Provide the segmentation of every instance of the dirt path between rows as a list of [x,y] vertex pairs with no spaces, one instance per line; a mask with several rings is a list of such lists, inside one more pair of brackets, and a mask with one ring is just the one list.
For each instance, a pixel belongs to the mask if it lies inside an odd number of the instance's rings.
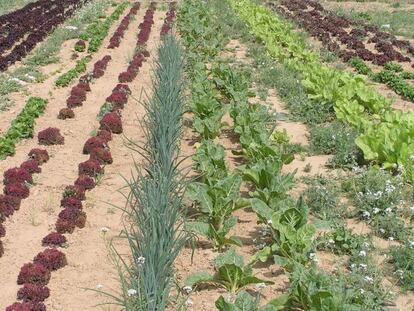
[[[97,52],[89,65],[89,70],[95,61],[108,54],[112,57],[104,76],[91,85],[92,90],[83,106],[75,110],[76,119],[63,121],[56,118],[59,110],[64,106],[70,88],[52,90],[50,96],[46,96],[50,101],[44,115],[39,118],[35,129],[36,133],[40,130],[50,126],[58,127],[65,138],[65,145],[48,147],[51,158],[42,168],[42,173],[35,175],[36,185],[32,187],[30,197],[22,202],[21,208],[5,224],[7,234],[3,241],[6,252],[0,260],[0,272],[2,279],[0,286],[0,310],[14,302],[18,287],[16,283],[17,275],[21,266],[32,259],[41,249],[41,238],[52,230],[60,210],[59,203],[62,190],[77,178],[77,165],[89,157],[81,154],[84,142],[98,126],[96,116],[105,99],[118,82],[117,78],[119,73],[126,69],[135,47],[138,28],[146,9],[146,5],[142,5],[135,20],[131,23],[119,48],[112,50],[105,49],[109,40],[119,21],[111,29],[101,49]],[[116,289],[119,282],[116,279],[116,269],[109,259],[102,227],[106,227],[110,230],[105,234],[107,239],[119,234],[122,228],[121,219],[121,212],[111,207],[108,203],[124,206],[124,201],[121,194],[115,192],[126,184],[121,175],[129,177],[133,163],[133,153],[125,145],[123,135],[118,135],[109,143],[114,161],[112,165],[106,167],[104,178],[96,188],[88,193],[84,206],[87,217],[86,227],[67,236],[70,247],[65,251],[69,264],[64,268],[53,273],[49,286],[52,295],[46,302],[47,309],[56,311],[97,310],[94,306],[105,301],[101,295],[82,288],[94,288],[98,285],[102,285],[104,290]],[[135,81],[129,84],[134,97],[140,97],[143,88],[148,92],[151,82],[151,69],[159,39],[159,35],[165,12],[157,9],[154,18],[155,22],[148,45],[151,57],[149,62],[144,63]],[[137,122],[145,112],[131,97],[123,112],[124,136],[137,141],[142,140],[143,136]],[[37,146],[37,139],[24,140],[16,147],[16,155],[0,163],[0,172],[22,163],[30,149]],[[41,92],[48,93],[52,85],[43,85]]]

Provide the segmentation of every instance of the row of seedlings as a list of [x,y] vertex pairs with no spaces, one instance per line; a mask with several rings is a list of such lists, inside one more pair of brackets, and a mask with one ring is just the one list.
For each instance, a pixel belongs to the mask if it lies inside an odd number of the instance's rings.
[[107,48],[109,49],[113,49],[119,47],[121,41],[124,36],[126,30],[128,29],[129,25],[133,18],[137,13],[140,8],[141,3],[137,2],[132,6],[132,7],[129,12],[122,20],[120,24],[110,40],[110,42]]

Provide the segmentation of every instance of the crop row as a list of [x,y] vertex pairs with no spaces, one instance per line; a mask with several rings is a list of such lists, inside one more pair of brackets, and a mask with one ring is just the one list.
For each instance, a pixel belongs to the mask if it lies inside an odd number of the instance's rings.
[[73,108],[81,106],[86,99],[87,93],[91,91],[90,86],[90,82],[94,82],[97,78],[98,79],[104,75],[108,64],[111,59],[111,55],[105,55],[102,59],[97,61],[94,65],[93,71],[90,73],[81,77],[76,85],[72,88],[70,92],[70,96],[66,99],[67,108],[63,108],[59,111],[58,118],[63,120],[72,118],[76,117],[74,113]]
[[[55,226],[55,231],[42,238],[42,245],[48,248],[36,256],[33,261],[23,265],[18,276],[17,283],[22,286],[17,293],[17,299],[23,301],[14,303],[5,310],[10,311],[27,310],[36,311],[42,311],[47,309],[43,303],[50,295],[50,291],[46,286],[51,278],[51,272],[61,268],[67,263],[65,254],[56,248],[66,246],[66,238],[63,234],[67,233],[71,234],[77,228],[84,228],[86,220],[86,214],[82,208],[82,201],[86,199],[85,192],[93,189],[96,185],[96,179],[103,174],[105,165],[112,164],[113,160],[108,143],[112,140],[112,134],[119,134],[123,133],[121,114],[131,92],[127,84],[118,84],[104,103],[101,110],[111,103],[111,109],[107,111],[99,121],[100,129],[96,136],[91,137],[84,143],[83,154],[89,154],[90,159],[78,164],[78,177],[74,184],[66,187],[62,194],[61,206],[62,210],[59,214]],[[64,139],[56,128],[48,128],[38,133],[39,143],[45,145],[62,144]],[[106,56],[94,66],[96,72],[103,70],[101,62],[109,61]],[[149,11],[155,10],[152,5]],[[140,43],[144,45],[148,39]]]
[[136,15],[140,7],[140,2],[136,2],[132,7],[127,15],[122,19],[121,23],[113,35],[110,40],[110,44],[108,46],[109,50],[114,48],[119,47],[121,40],[124,36],[125,32],[134,16]]
[[[102,44],[103,40],[107,35],[110,27],[121,15],[129,3],[123,2],[117,6],[113,13],[102,21],[96,21],[88,26],[84,33],[81,35],[81,39],[75,45],[75,49],[81,52],[85,51],[86,45],[85,41],[89,41],[88,53],[91,54],[96,52]],[[71,82],[85,72],[87,63],[91,60],[91,55],[88,55],[83,57],[76,63],[75,67],[58,77],[54,85],[61,87],[67,87]]]
[[[54,2],[42,0],[28,5],[22,9],[8,14],[2,17],[1,33],[4,34],[0,39],[0,71],[3,71],[16,62],[22,59],[58,25],[64,22],[67,18],[73,14],[76,9],[83,5],[86,1],[74,0],[67,0],[61,1],[57,6]],[[7,55],[3,54],[8,51]]]
[[167,15],[164,20],[164,23],[161,29],[161,35],[167,34],[171,31],[172,25],[176,16],[176,2],[171,2],[169,5],[169,10],[167,13]]
[[0,159],[4,159],[8,156],[15,154],[15,145],[20,141],[24,139],[33,137],[34,127],[35,121],[44,111],[48,102],[48,101],[41,98],[36,97],[32,97],[28,99],[26,104],[22,110],[11,123],[11,124],[4,136],[0,137]]
[[133,81],[138,74],[140,68],[145,60],[146,57],[149,57],[149,52],[145,50],[145,45],[149,38],[152,27],[154,23],[154,13],[156,9],[156,6],[154,2],[151,2],[144,16],[143,22],[139,26],[140,30],[137,37],[137,42],[135,52],[133,56],[132,60],[129,64],[127,70],[119,74],[118,79],[120,83],[130,82]]
[[[275,5],[275,9],[284,16],[296,22],[303,27],[314,37],[320,41],[326,46],[328,50],[337,54],[347,63],[353,57],[358,57],[366,61],[371,61],[375,64],[382,66],[391,61],[408,62],[412,60],[398,51],[394,48],[403,49],[414,55],[414,49],[407,40],[399,40],[394,36],[386,32],[380,31],[378,27],[366,24],[361,24],[326,10],[317,2],[312,0],[295,0],[293,1],[282,1],[280,6]],[[372,52],[366,48],[366,43],[374,43],[377,53]],[[350,32],[346,31],[351,28]]]
[[[252,29],[253,33],[261,39],[272,56],[278,60],[290,65],[303,75],[303,82],[312,101],[324,105],[333,104],[337,118],[344,121],[359,130],[360,134],[356,141],[357,145],[363,152],[366,160],[378,162],[388,169],[397,169],[403,171],[407,181],[414,182],[413,152],[414,148],[414,113],[404,113],[398,110],[393,110],[390,106],[390,102],[368,86],[365,80],[361,77],[329,67],[321,62],[316,54],[308,50],[304,41],[298,34],[293,31],[291,25],[275,16],[268,8],[253,4],[248,0],[244,0],[238,3],[231,1],[232,5],[240,16]],[[255,18],[260,15],[260,19]]]

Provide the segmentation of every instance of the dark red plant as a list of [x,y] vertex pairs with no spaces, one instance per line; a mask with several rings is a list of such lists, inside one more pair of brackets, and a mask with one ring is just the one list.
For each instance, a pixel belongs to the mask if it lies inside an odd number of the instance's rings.
[[71,221],[66,220],[62,219],[59,218],[56,223],[55,226],[56,231],[59,233],[67,233],[71,234],[75,230],[76,224]]
[[57,118],[63,120],[67,119],[71,119],[75,117],[75,115],[74,111],[70,108],[62,108],[59,112],[59,113]]
[[28,263],[24,265],[23,265],[18,276],[17,282],[18,286],[26,283],[42,285],[47,285],[50,279],[51,274],[49,270],[41,264],[35,263]]
[[123,92],[129,95],[132,94],[132,93],[128,85],[126,84],[117,84],[115,88],[114,87],[113,92]]
[[81,52],[82,52],[86,49],[86,45],[85,41],[81,40],[80,40],[76,42],[74,47],[76,51]]
[[109,113],[108,113],[101,119],[100,124],[100,129],[108,130],[109,131],[113,133],[118,134],[122,133],[123,129],[122,128],[122,121],[120,115],[116,112],[111,112]]
[[42,244],[43,246],[56,247],[60,247],[67,243],[67,240],[65,236],[61,234],[56,232],[53,232],[49,234],[42,239]]
[[76,181],[75,180],[75,185],[86,190],[90,190],[94,188],[95,187],[95,183],[94,179],[89,176],[85,175],[80,175]]
[[112,135],[110,131],[104,130],[99,130],[97,133],[96,137],[103,139],[106,143],[107,143],[112,140]]
[[82,209],[82,201],[74,197],[66,197],[61,200],[60,205],[63,208],[71,208]]
[[0,238],[4,237],[6,235],[6,231],[2,223],[0,221]]
[[28,155],[31,159],[35,160],[41,165],[49,160],[49,156],[47,150],[35,148],[30,151]]
[[50,295],[50,291],[48,287],[34,284],[24,284],[24,286],[18,290],[17,294],[17,298],[18,300],[22,300],[24,302],[32,302],[36,303],[38,302],[42,302],[47,299]]
[[87,99],[85,98],[74,95],[70,95],[66,102],[68,108],[73,108],[82,106],[82,103]]
[[4,249],[2,241],[0,239],[0,257],[2,257],[4,253]]
[[66,257],[64,253],[54,248],[49,248],[41,252],[37,255],[36,256],[33,261],[35,263],[41,264],[48,269],[48,270],[53,271],[57,270],[67,265],[67,261]]
[[28,197],[30,192],[28,187],[22,184],[9,184],[4,187],[4,194],[21,199],[24,199]]
[[101,164],[112,164],[113,162],[112,156],[110,151],[109,149],[97,147],[92,150],[90,154],[90,159],[98,161]]
[[79,175],[87,175],[91,177],[96,177],[100,174],[102,174],[104,170],[103,169],[98,161],[89,159],[89,160],[86,161],[79,164],[78,168],[79,172]]
[[14,213],[14,211],[18,210],[20,207],[21,200],[20,198],[8,195],[0,195],[0,212],[3,216],[8,217]]
[[25,182],[29,183],[33,183],[32,174],[31,176],[30,172],[23,168],[11,168],[4,172],[4,179],[3,181],[5,185],[17,183],[21,183],[24,184]]
[[25,302],[19,303],[21,302],[17,302],[11,305],[6,308],[6,311],[46,311],[46,307],[43,303],[39,302],[35,303],[36,302]]
[[82,89],[86,91],[86,92],[90,92],[91,90],[89,83],[90,82],[79,82],[77,85],[77,87]]
[[103,139],[99,137],[90,137],[85,143],[83,149],[83,154],[89,154],[93,149],[98,147],[102,148],[106,148],[106,141]]
[[35,173],[41,173],[41,167],[39,167],[39,165],[38,161],[34,160],[26,160],[28,161],[23,162],[20,167],[23,169],[27,170],[28,172],[32,174]]
[[53,145],[64,144],[64,137],[60,134],[60,130],[57,128],[51,128],[51,127],[44,130],[43,130],[38,133],[38,138],[39,144],[44,145]]

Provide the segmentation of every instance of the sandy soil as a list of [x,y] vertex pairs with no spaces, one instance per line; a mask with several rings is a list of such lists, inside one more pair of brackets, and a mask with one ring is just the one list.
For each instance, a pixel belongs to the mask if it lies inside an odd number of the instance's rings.
[[[109,39],[119,22],[113,26],[101,49],[95,55],[89,66],[107,54],[113,56],[104,76],[91,85],[92,90],[83,106],[76,109],[76,119],[63,121],[56,118],[58,111],[64,106],[70,88],[60,89],[53,89],[53,78],[36,87],[36,94],[48,98],[50,102],[43,116],[38,119],[35,132],[50,126],[58,127],[65,138],[65,145],[48,147],[51,158],[42,168],[42,173],[36,175],[36,183],[31,189],[31,196],[22,203],[21,209],[12,216],[5,224],[7,234],[3,241],[6,252],[0,260],[0,272],[2,279],[0,286],[0,310],[14,302],[18,287],[16,283],[17,275],[22,264],[30,261],[41,249],[41,238],[53,229],[59,210],[60,195],[64,187],[74,181],[77,176],[77,164],[89,158],[81,154],[83,143],[98,126],[96,115],[112,89],[117,83],[118,74],[124,70],[134,50],[138,28],[147,7],[143,6],[138,13],[137,18],[131,23],[119,48],[114,50],[106,50]],[[51,297],[46,302],[48,309],[57,311],[96,310],[93,306],[106,301],[99,294],[83,289],[102,285],[104,290],[110,291],[117,288],[116,269],[108,257],[107,240],[119,234],[122,228],[121,212],[111,207],[108,203],[123,206],[124,202],[121,195],[116,191],[125,185],[122,175],[128,177],[133,163],[133,152],[126,147],[123,135],[117,135],[110,143],[114,164],[106,167],[103,181],[92,191],[88,192],[87,199],[84,204],[88,219],[86,227],[68,236],[69,248],[65,250],[68,260],[68,266],[53,273],[49,286],[51,290]],[[137,121],[143,116],[143,109],[131,98],[123,113],[124,135],[136,141],[142,140],[143,136]],[[130,85],[134,97],[139,98],[143,89],[149,92],[151,80],[151,68],[154,54],[148,63],[144,63],[137,78]],[[1,171],[20,164],[30,149],[37,146],[37,139],[31,139],[20,142],[16,149],[16,155],[0,163]],[[154,18],[155,22],[148,46],[149,51],[154,53],[159,41],[159,35],[165,12],[157,10]],[[102,226],[110,229],[105,235],[101,231]]]

